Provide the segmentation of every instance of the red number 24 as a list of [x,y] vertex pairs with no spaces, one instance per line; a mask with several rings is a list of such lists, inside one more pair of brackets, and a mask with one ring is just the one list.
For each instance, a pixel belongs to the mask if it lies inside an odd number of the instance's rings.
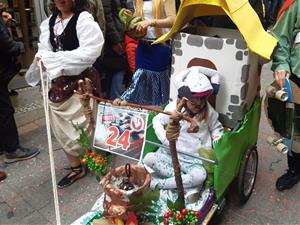
[[107,144],[111,146],[115,147],[119,145],[121,145],[123,150],[127,150],[130,145],[129,139],[130,135],[130,131],[129,130],[125,130],[120,136],[118,139],[119,134],[119,130],[117,127],[113,126],[112,126],[108,128],[109,134],[108,139],[107,137],[106,144]]

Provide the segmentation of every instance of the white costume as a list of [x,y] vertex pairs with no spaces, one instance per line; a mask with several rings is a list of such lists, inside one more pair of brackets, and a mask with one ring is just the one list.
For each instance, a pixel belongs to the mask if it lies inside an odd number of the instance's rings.
[[[41,32],[39,40],[38,49],[34,60],[26,74],[26,80],[30,85],[34,86],[38,84],[40,80],[40,76],[39,69],[37,65],[37,59],[41,59],[46,69],[47,76],[50,81],[63,75],[68,76],[78,75],[88,68],[92,66],[101,53],[102,48],[104,43],[104,39],[101,31],[98,25],[94,20],[93,16],[85,11],[80,13],[76,23],[76,31],[79,44],[79,47],[73,50],[67,51],[58,51],[54,52],[50,43],[50,37],[49,20],[51,17],[43,21],[40,27]],[[80,148],[76,141],[80,134],[76,131],[71,123],[77,124],[84,128],[88,127],[88,122],[82,111],[82,106],[80,103],[78,95],[74,95],[66,101],[60,103],[56,103],[49,101],[49,112],[52,131],[64,150],[71,155],[78,156],[80,152]],[[62,34],[71,18],[62,20],[59,16],[57,16],[53,29],[56,35]]]
[[[100,55],[104,42],[103,36],[98,24],[94,20],[93,16],[85,11],[80,14],[76,26],[77,35],[79,42],[79,46],[77,49],[70,51],[63,51],[53,52],[52,49],[49,38],[50,34],[49,27],[49,21],[50,17],[45,20],[41,23],[40,30],[41,33],[39,38],[38,51],[35,56],[34,60],[26,74],[26,80],[30,86],[36,86],[40,80],[39,70],[36,62],[38,57],[41,59],[47,71],[48,77],[51,81],[52,80],[62,75],[78,75],[93,64]],[[66,26],[70,19],[64,19],[62,24],[60,18],[57,17],[54,29],[59,34],[61,34]]]
[[[187,130],[191,124],[184,120],[180,120],[180,134],[176,143],[176,148],[180,151],[195,155],[197,155],[200,148],[208,149],[212,149],[212,143],[223,135],[223,126],[218,120],[218,114],[208,102],[207,104],[207,121],[202,120],[201,123],[197,118],[197,114],[193,118],[199,127],[199,131],[196,133],[188,133]],[[152,188],[156,187],[162,189],[172,189],[176,188],[176,185],[171,157],[169,150],[161,148],[159,150],[153,153],[148,153],[144,159],[144,163],[154,171],[151,186]],[[206,178],[206,172],[202,165],[202,161],[201,160],[186,156],[178,152],[178,156],[181,168],[183,184],[184,188],[192,188],[196,187],[201,188],[202,185]],[[199,93],[202,91],[212,90],[212,88],[207,77],[198,71],[196,73],[190,72],[193,70],[187,70],[182,73],[181,79],[178,79],[177,88],[179,88],[184,85],[187,86],[195,93],[194,89]],[[164,145],[168,146],[169,143],[166,137],[166,132],[165,127],[169,122],[169,116],[164,114],[159,114],[153,118],[153,127],[158,138]],[[174,112],[176,109],[176,100],[166,106],[165,111]],[[186,110],[183,108],[182,113]]]

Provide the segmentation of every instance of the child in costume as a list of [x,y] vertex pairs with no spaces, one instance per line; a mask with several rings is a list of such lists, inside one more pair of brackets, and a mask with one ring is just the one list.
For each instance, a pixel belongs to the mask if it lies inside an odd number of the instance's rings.
[[133,103],[145,105],[161,105],[167,102],[169,98],[169,87],[170,81],[169,76],[171,61],[171,49],[168,43],[152,45],[152,42],[162,35],[168,32],[170,27],[172,27],[176,15],[175,8],[175,1],[171,0],[135,0],[135,16],[142,18],[142,21],[136,23],[131,32],[135,33],[138,37],[145,36],[138,41],[138,45],[136,51],[136,70],[134,74],[130,85],[126,91],[122,94],[121,99]]
[[[157,136],[162,143],[168,147],[169,141],[173,138],[177,139],[176,146],[179,151],[191,154],[197,156],[200,149],[208,149],[212,151],[213,142],[217,141],[222,135],[224,130],[222,125],[218,120],[218,114],[208,102],[207,98],[215,91],[207,76],[202,73],[203,72],[209,75],[213,75],[214,85],[217,89],[219,80],[217,71],[202,67],[193,67],[181,72],[174,81],[178,91],[178,99],[186,98],[188,99],[181,112],[176,112],[176,100],[166,106],[164,110],[174,112],[171,117],[164,114],[159,114],[153,118],[153,127]],[[171,157],[169,150],[164,148],[160,148],[155,153],[148,153],[144,159],[144,164],[153,170],[151,188],[168,189],[175,189],[176,185]],[[207,176],[206,170],[203,168],[201,160],[178,153],[179,160],[182,174],[183,188],[192,190],[196,188],[200,190]],[[199,131],[195,133],[188,133],[187,129],[189,128],[190,123],[184,120],[180,120],[183,114],[193,118],[199,127]],[[180,122],[177,128],[177,134],[173,133],[174,128],[168,125],[166,130],[165,125],[169,124],[169,120]]]
[[[293,0],[287,0],[284,4],[282,8],[279,12],[278,18],[279,18],[273,30],[273,34],[278,40],[278,44],[276,48],[273,53],[273,59],[272,70],[274,71],[274,75],[275,79],[280,86],[284,88],[285,82],[285,78],[288,78],[293,81],[299,86],[300,86],[300,25],[300,2]],[[277,179],[276,188],[281,191],[283,190],[292,188],[300,179],[300,149],[297,149],[294,147],[291,152],[287,155],[288,159],[288,169],[286,173]]]

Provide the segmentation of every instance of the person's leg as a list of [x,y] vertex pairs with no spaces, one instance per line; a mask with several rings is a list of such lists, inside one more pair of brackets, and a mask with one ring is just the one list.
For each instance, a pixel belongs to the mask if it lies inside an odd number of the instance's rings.
[[[149,167],[155,171],[156,179],[152,181],[151,187],[153,188],[156,187],[160,189],[176,189],[176,184],[173,166],[171,156],[166,154],[162,154],[158,152],[154,153],[148,153],[145,157],[143,161]],[[180,162],[182,175],[181,173],[184,188],[201,187],[206,178],[206,170],[200,165],[193,165],[182,162]]]
[[159,177],[168,178],[174,176],[173,166],[171,158],[170,157],[172,156],[165,154],[161,154],[158,149],[158,152],[148,153],[143,160],[144,164],[151,168]]
[[[80,101],[80,97],[77,95],[73,95],[67,100],[61,103],[54,103],[49,100],[49,114],[52,131],[55,137],[62,147],[70,165],[70,172],[65,175],[57,184],[58,188],[64,188],[72,184],[77,180],[83,177],[86,173],[85,168],[81,165],[80,160],[80,154],[82,153],[82,149],[78,143],[81,133],[76,129],[75,129],[73,124],[82,128],[86,131],[88,136],[92,135],[92,128],[90,131],[88,128],[90,124],[88,120],[83,113],[83,111],[85,108]],[[94,100],[90,100],[90,105],[92,109],[93,107]],[[87,105],[87,102],[83,103]]]
[[6,179],[7,176],[5,172],[1,171],[0,172],[0,182],[5,179]]
[[113,74],[112,73],[112,77],[110,89],[109,99],[113,100],[120,97],[122,93],[122,85],[124,77],[126,73],[126,71],[120,71]]
[[[204,182],[206,178],[206,171],[200,164],[199,166],[195,166],[191,167],[189,171],[186,174],[184,170],[182,174],[181,174],[183,186],[186,189],[193,188],[197,187],[197,188],[201,189],[202,185]],[[178,186],[176,186],[175,176],[173,176],[173,177],[165,179],[158,185],[158,188],[167,189],[174,189]]]
[[77,180],[85,176],[86,175],[86,171],[84,167],[81,164],[80,160],[78,156],[74,156],[65,151],[65,153],[67,157],[71,167],[70,168],[71,172],[69,173],[58,182],[57,186],[61,189],[71,185],[72,184]]
[[278,178],[276,182],[276,188],[280,191],[281,191],[292,188],[292,187],[300,181],[300,153],[296,153],[293,151],[292,150],[290,156],[288,153],[287,158],[288,164],[288,168],[287,172]]
[[0,125],[1,123],[0,130],[0,149],[1,151],[5,151],[7,153],[12,153],[18,148],[19,144],[18,132],[17,129],[14,117],[14,109],[11,102],[8,91],[7,86],[1,84],[0,87]]
[[39,154],[39,150],[34,148],[32,149],[21,147],[19,144],[19,140],[18,133],[14,117],[14,109],[11,102],[8,91],[7,85],[0,85],[0,125],[1,123],[0,130],[0,151],[3,151],[5,155],[5,160],[4,158],[5,163],[12,163],[32,158]]

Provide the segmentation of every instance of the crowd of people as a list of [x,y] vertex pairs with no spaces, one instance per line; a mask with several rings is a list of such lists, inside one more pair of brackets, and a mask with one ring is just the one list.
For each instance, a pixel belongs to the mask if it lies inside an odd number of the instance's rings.
[[[31,65],[26,74],[26,81],[33,86],[38,85],[41,80],[39,66],[46,72],[51,84],[49,91],[49,111],[51,127],[54,135],[62,147],[70,164],[71,172],[65,175],[58,183],[58,188],[65,188],[84,176],[86,171],[79,161],[80,148],[76,141],[80,135],[69,121],[76,123],[84,128],[88,128],[88,121],[82,112],[79,96],[74,94],[78,80],[88,76],[95,86],[101,78],[106,98],[113,100],[118,99],[138,104],[159,106],[168,103],[170,84],[171,41],[152,46],[152,42],[169,31],[175,21],[176,13],[176,0],[136,0],[132,3],[125,0],[50,0],[49,5],[50,16],[40,25],[40,35],[37,52]],[[222,136],[223,128],[217,118],[217,114],[207,101],[208,96],[214,93],[214,85],[206,78],[205,73],[198,68],[185,73],[184,77],[178,84],[179,99],[186,98],[187,102],[185,107],[181,112],[176,110],[176,101],[166,107],[176,111],[170,118],[176,123],[175,128],[169,127],[165,130],[163,126],[169,122],[169,118],[161,115],[154,119],[154,124],[157,128],[156,133],[163,143],[167,139],[178,140],[177,145],[181,150],[192,151],[186,147],[186,138],[191,138],[191,134],[187,134],[185,124],[178,128],[181,113],[196,118],[199,123],[208,123],[210,129],[200,130],[198,135],[203,139],[207,148],[213,148],[213,142]],[[0,138],[0,153],[5,155],[5,162],[10,163],[31,158],[39,154],[39,150],[22,147],[19,143],[17,129],[13,115],[14,111],[9,97],[8,82],[21,70],[20,56],[24,50],[22,43],[14,41],[7,28],[12,19],[3,8],[0,20]],[[300,85],[299,78],[300,74],[299,67],[299,23],[298,19],[299,9],[299,1],[287,0],[279,12],[278,20],[273,30],[273,35],[280,41],[273,54],[273,67],[275,80],[283,87],[283,79],[288,77]],[[148,154],[144,161],[158,173],[165,175],[166,179],[154,179],[152,186],[163,188],[174,188],[175,183],[172,171],[164,166],[171,164],[170,155],[162,149],[155,153]],[[279,178],[276,184],[278,191],[290,188],[300,180],[300,154],[298,149],[293,149],[292,153],[288,155],[288,172]],[[197,161],[186,165],[183,157],[182,165],[186,174],[183,178],[184,185],[189,188],[201,185],[206,176],[204,170]],[[127,15],[143,18],[127,30],[119,17],[119,13],[122,8],[127,8]],[[264,1],[269,13],[268,27],[274,24],[274,15],[282,4],[277,0],[275,6],[268,1]],[[261,18],[267,18],[261,1],[250,1]],[[203,18],[204,22],[209,25],[219,23],[213,18]],[[0,171],[0,180],[6,179],[5,173]],[[176,135],[170,138],[170,130],[176,130]],[[157,157],[165,159],[164,163],[155,161]],[[125,80],[131,80],[128,86],[124,88]],[[101,87],[93,87],[96,91]]]

